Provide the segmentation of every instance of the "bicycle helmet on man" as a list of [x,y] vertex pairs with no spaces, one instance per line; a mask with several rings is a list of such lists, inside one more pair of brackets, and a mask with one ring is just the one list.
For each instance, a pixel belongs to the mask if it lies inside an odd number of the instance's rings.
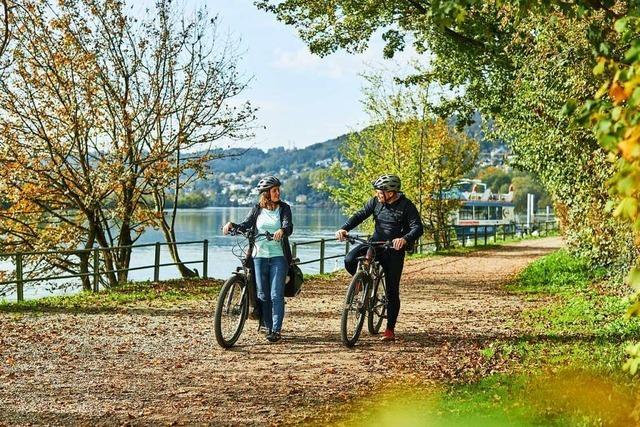
[[393,191],[397,192],[400,191],[401,185],[401,181],[399,177],[395,175],[387,174],[379,176],[372,184],[375,190],[389,191]]
[[257,188],[260,193],[265,192],[274,187],[281,186],[281,182],[280,181],[277,177],[273,176],[266,176],[260,180],[257,186]]

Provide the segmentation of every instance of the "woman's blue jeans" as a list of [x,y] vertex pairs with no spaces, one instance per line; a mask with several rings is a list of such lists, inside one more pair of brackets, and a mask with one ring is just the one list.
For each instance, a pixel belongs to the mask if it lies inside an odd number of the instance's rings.
[[288,270],[288,264],[284,255],[271,258],[254,258],[254,263],[256,274],[257,295],[260,302],[261,308],[263,326],[274,332],[280,332],[284,315],[284,288],[286,277]]

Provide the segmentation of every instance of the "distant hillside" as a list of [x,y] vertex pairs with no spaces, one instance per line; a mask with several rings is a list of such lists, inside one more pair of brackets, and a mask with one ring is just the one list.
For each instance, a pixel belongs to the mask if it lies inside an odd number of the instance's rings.
[[[284,199],[297,203],[318,206],[329,206],[333,205],[325,193],[319,193],[312,188],[311,183],[317,180],[319,170],[327,167],[336,161],[344,161],[338,148],[349,138],[348,134],[303,148],[290,150],[280,147],[270,149],[265,151],[257,148],[245,149],[235,148],[214,150],[213,154],[222,157],[209,163],[210,176],[209,180],[197,180],[181,199],[181,207],[227,206],[248,205],[254,203],[257,197],[255,186],[261,177],[270,174],[283,178],[284,184],[282,188]],[[465,128],[465,132],[472,138],[481,142],[481,152],[485,153],[478,165],[493,164],[495,149],[505,145],[500,141],[486,141],[480,125],[480,116],[477,115],[473,124]],[[449,123],[455,126],[455,118],[450,118]],[[502,161],[496,157],[495,161]]]
[[246,176],[257,174],[275,173],[283,167],[288,170],[301,170],[307,168],[317,168],[316,162],[328,159],[336,159],[340,157],[338,148],[349,136],[343,135],[336,138],[319,143],[314,144],[304,148],[291,150],[287,150],[283,147],[272,148],[266,151],[257,148],[217,150],[212,153],[226,156],[230,156],[212,161],[210,166],[214,173],[236,173],[244,171]]

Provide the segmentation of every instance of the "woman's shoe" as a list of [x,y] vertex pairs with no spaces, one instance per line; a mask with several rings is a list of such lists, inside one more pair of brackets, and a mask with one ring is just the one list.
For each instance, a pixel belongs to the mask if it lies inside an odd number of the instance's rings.
[[267,340],[273,343],[274,343],[280,340],[281,339],[281,335],[280,332],[272,332],[268,335],[267,336]]
[[259,333],[261,333],[265,335],[266,336],[270,335],[272,333],[271,329],[270,329],[265,326],[260,326],[259,329]]

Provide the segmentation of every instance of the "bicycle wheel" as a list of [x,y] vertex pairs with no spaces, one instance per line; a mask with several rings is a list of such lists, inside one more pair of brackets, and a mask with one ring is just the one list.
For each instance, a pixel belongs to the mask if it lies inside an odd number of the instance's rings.
[[232,347],[240,337],[248,313],[249,303],[247,292],[246,280],[244,276],[234,275],[227,280],[223,286],[219,295],[215,314],[214,327],[216,339],[219,345],[224,348]]
[[374,335],[379,333],[383,320],[386,318],[387,306],[386,285],[384,272],[381,270],[374,284],[370,301],[368,313],[368,330],[370,334]]
[[348,288],[341,320],[341,334],[342,340],[345,346],[350,347],[354,346],[358,339],[362,329],[367,308],[366,299],[370,278],[367,273],[360,271],[353,278]]

